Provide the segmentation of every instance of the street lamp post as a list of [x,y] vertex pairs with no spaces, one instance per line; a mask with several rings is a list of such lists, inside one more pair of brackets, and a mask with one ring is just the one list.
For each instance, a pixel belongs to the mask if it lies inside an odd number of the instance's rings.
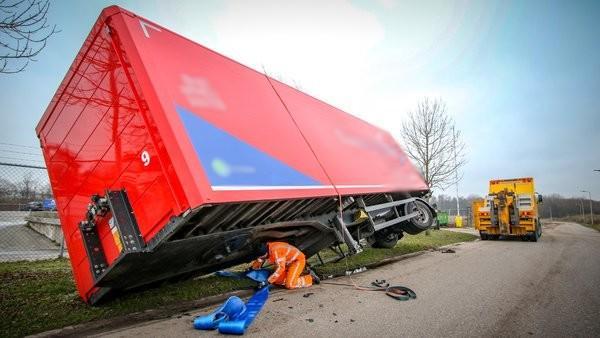
[[587,193],[588,193],[589,197],[590,208],[590,212],[591,224],[594,225],[593,212],[593,205],[591,196],[591,192],[589,191],[583,190],[580,192]]

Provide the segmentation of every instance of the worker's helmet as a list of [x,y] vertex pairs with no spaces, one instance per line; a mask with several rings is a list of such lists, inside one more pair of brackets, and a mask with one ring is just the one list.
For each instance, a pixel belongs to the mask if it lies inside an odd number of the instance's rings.
[[257,247],[256,253],[257,252],[259,256],[263,256],[267,254],[268,250],[266,243],[260,243]]

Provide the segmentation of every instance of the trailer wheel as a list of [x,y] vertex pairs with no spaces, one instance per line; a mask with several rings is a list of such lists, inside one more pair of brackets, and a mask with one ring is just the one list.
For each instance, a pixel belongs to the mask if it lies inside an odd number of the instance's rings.
[[433,223],[433,214],[431,210],[424,201],[416,200],[413,202],[405,204],[405,216],[414,212],[418,212],[419,215],[415,217],[404,223],[403,230],[412,235],[415,235],[430,228]]
[[375,240],[372,246],[372,247],[377,248],[385,248],[390,249],[396,246],[397,243],[400,238],[402,238],[402,233],[399,234],[394,232],[376,232],[374,236]]
[[479,232],[481,240],[488,240],[488,238],[487,233],[485,233],[481,231]]

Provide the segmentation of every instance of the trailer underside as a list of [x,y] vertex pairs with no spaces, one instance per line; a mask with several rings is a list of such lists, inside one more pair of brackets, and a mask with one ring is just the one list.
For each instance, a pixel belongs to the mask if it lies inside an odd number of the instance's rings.
[[[427,192],[422,191],[411,194],[404,193],[374,194],[343,197],[341,203],[337,197],[327,197],[211,205],[204,205],[171,219],[153,239],[144,244],[139,231],[125,191],[107,192],[106,198],[94,198],[92,205],[103,207],[104,212],[96,212],[80,225],[97,289],[90,297],[90,303],[94,304],[119,292],[166,279],[180,278],[193,274],[206,273],[233,266],[256,258],[260,243],[273,240],[284,241],[295,245],[309,257],[334,244],[346,243],[351,254],[361,251],[360,239],[366,239],[370,244],[383,236],[402,236],[404,231],[413,234],[424,230],[431,225],[431,219],[423,225],[415,221],[420,214],[407,206],[426,205],[433,216],[435,212],[419,198]],[[121,254],[113,263],[107,264],[100,245],[94,225],[96,220],[103,217],[111,217],[123,244]]]

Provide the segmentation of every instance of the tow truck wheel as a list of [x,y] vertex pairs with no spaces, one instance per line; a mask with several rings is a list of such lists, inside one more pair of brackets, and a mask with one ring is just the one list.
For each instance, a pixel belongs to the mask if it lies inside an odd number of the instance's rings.
[[481,240],[488,240],[488,236],[487,233],[480,232],[480,236]]
[[408,234],[415,235],[430,228],[433,223],[433,214],[429,207],[424,202],[419,200],[415,200],[414,202],[407,203],[405,206],[405,215],[406,215],[416,212],[419,214],[408,221],[403,228]]
[[390,232],[384,233],[380,232],[376,232],[374,236],[375,236],[375,241],[372,246],[372,247],[377,248],[385,248],[389,249],[395,247],[398,241],[402,236],[401,232],[400,235],[398,233]]
[[537,230],[533,232],[534,233],[529,234],[529,240],[532,242],[537,242],[539,237],[538,234]]

